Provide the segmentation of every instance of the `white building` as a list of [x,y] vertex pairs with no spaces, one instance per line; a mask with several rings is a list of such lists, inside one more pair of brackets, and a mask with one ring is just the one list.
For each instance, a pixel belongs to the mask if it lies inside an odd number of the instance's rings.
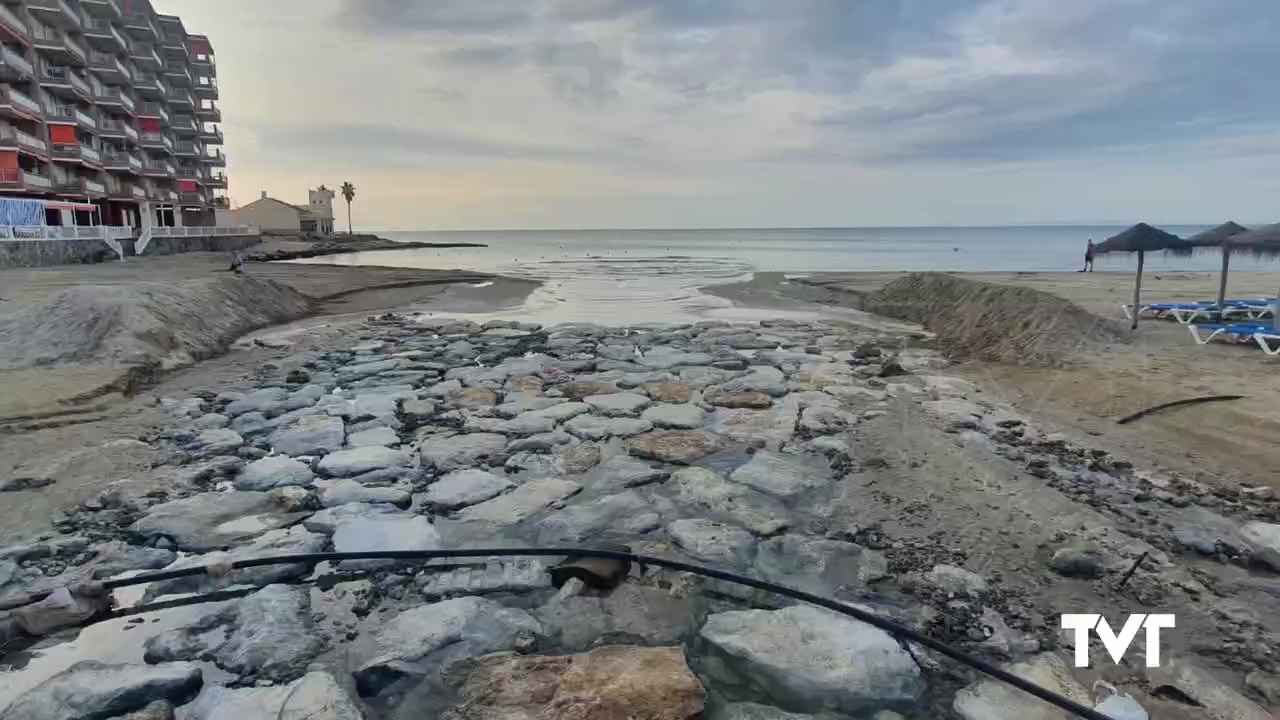
[[270,197],[264,190],[258,200],[230,211],[230,224],[255,226],[266,232],[315,232],[323,234],[332,234],[334,222],[333,207],[334,192],[322,185],[319,189],[309,190],[309,206],[295,205]]

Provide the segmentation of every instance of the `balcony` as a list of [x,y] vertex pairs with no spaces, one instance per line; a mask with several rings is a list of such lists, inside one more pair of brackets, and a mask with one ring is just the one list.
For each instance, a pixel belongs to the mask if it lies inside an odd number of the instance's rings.
[[100,182],[86,178],[82,179],[82,185],[86,192],[91,195],[97,195],[101,196],[106,194],[106,188],[104,184]]
[[174,88],[169,92],[168,100],[170,104],[182,106],[184,109],[191,108],[186,112],[193,112],[196,105],[194,98],[189,91],[178,88]]
[[34,77],[35,69],[31,62],[22,55],[6,46],[0,46],[0,78],[9,81],[20,81]]
[[139,173],[143,172],[144,162],[136,155],[131,153],[116,151],[109,151],[103,154],[103,164],[106,169],[114,171],[121,171]]
[[166,100],[169,90],[166,84],[153,74],[145,73],[139,71],[134,73],[134,78],[133,85],[138,94],[150,99],[159,100]]
[[27,5],[30,12],[42,21],[63,29],[81,31],[83,26],[80,16],[65,0],[27,0]]
[[174,86],[191,87],[194,81],[186,62],[182,60],[175,60],[171,59],[165,61],[164,68],[165,77],[169,79]]
[[229,199],[224,196],[216,196],[210,199],[210,203],[213,208],[218,209],[229,210],[230,206]]
[[210,129],[202,128],[199,134],[199,139],[207,144],[221,145],[224,141],[224,137],[221,131],[217,127]]
[[171,126],[176,132],[182,134],[191,134],[193,135],[197,133],[197,126],[193,117],[189,115],[183,115],[173,114]]
[[219,108],[210,101],[203,101],[195,108],[195,112],[200,121],[219,123],[222,121],[222,115]]
[[118,0],[81,0],[82,7],[92,13],[116,22],[122,22],[125,18]]
[[22,170],[18,168],[5,168],[0,170],[0,187],[12,190],[46,191],[52,188],[52,181],[46,176],[36,173]]
[[35,100],[10,86],[0,84],[0,113],[29,120],[41,118],[44,113],[40,104]]
[[72,69],[68,67],[51,65],[42,63],[40,78],[41,85],[54,94],[73,100],[77,99],[88,101],[93,97],[93,92],[88,82]]
[[0,33],[7,34],[8,38],[25,44],[29,37],[27,24],[15,13],[6,5],[0,2]]
[[179,156],[197,158],[201,156],[202,150],[195,142],[178,142],[175,146],[175,154]]
[[204,164],[209,167],[226,167],[226,158],[224,154],[219,151],[217,152],[204,155],[201,159]]
[[107,82],[119,84],[133,84],[133,73],[113,54],[93,51],[89,55],[88,62],[89,66],[100,74]]
[[73,112],[73,116],[77,124],[84,129],[94,131],[97,129],[97,121],[94,115],[88,112],[75,108]]
[[140,201],[143,201],[147,199],[148,195],[147,190],[136,184],[129,184],[130,193],[132,197]]
[[142,102],[138,108],[137,113],[140,117],[150,117],[159,118],[163,124],[168,125],[171,121],[170,115],[161,103],[157,102]]
[[171,138],[166,134],[150,132],[143,132],[141,136],[140,144],[144,147],[151,149],[162,149],[171,154],[174,152],[174,144]]
[[47,142],[10,125],[0,123],[0,144],[17,147],[19,150],[43,156],[47,155],[49,150]]
[[212,188],[225,189],[228,185],[225,173],[206,173],[203,181],[206,186]]
[[135,37],[153,42],[160,38],[160,33],[157,27],[152,20],[150,13],[144,12],[135,12],[127,16],[125,22],[126,29]]
[[215,79],[207,76],[199,76],[195,85],[193,91],[196,96],[204,99],[219,99],[218,85]]
[[101,87],[94,92],[94,97],[97,104],[101,106],[121,108],[131,115],[135,113],[136,107],[136,102],[131,95],[117,87]]
[[146,65],[150,70],[160,70],[163,66],[163,62],[153,44],[140,41],[134,41],[130,43],[130,55],[134,62],[140,66]]
[[128,42],[120,32],[110,20],[102,18],[86,17],[84,21],[84,33],[87,40],[95,47],[108,53],[123,53],[128,51]]
[[176,175],[176,168],[172,163],[149,160],[144,162],[142,171],[144,175],[151,177],[162,177],[171,178]]
[[47,122],[55,124],[61,124],[72,125],[76,124],[75,108],[69,105],[58,103],[50,102],[45,104],[43,111]]
[[189,57],[190,68],[194,75],[208,77],[216,77],[216,66],[211,55],[193,55]]
[[30,27],[29,34],[35,47],[46,54],[50,59],[59,64],[82,66],[86,64],[88,59],[87,50],[77,41],[63,31],[53,27],[48,27],[34,22]]
[[100,151],[92,147],[81,144],[80,146],[80,155],[81,159],[94,165],[101,165],[102,161],[102,157]]

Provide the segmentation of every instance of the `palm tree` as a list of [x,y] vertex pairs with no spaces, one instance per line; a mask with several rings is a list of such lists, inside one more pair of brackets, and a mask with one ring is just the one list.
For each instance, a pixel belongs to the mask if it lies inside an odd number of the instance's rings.
[[349,182],[344,182],[341,187],[341,192],[348,206],[348,233],[353,234],[352,230],[351,213],[351,204],[355,196],[355,186]]

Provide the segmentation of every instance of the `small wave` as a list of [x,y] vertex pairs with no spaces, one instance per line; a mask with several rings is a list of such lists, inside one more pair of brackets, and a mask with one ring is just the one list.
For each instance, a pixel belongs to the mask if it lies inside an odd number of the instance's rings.
[[484,281],[477,283],[473,283],[469,286],[477,288],[482,288],[489,287],[494,285],[494,281]]

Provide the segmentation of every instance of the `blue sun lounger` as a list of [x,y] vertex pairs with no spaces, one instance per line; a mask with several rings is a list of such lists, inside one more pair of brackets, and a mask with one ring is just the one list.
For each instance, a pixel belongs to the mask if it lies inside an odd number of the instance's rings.
[[[1271,325],[1252,323],[1204,323],[1200,324],[1189,324],[1188,328],[1195,342],[1200,345],[1205,345],[1218,338],[1237,343],[1256,340],[1258,334],[1274,335],[1275,331]],[[1274,336],[1280,340],[1280,335]]]
[[[1259,299],[1255,300],[1226,300],[1220,313],[1216,301],[1209,301],[1182,303],[1152,303],[1139,306],[1138,317],[1150,317],[1159,319],[1172,318],[1182,324],[1189,324],[1198,319],[1212,319],[1220,315],[1224,319],[1249,320],[1261,319],[1272,315],[1274,308],[1274,300]],[[1121,306],[1126,318],[1133,319],[1132,306],[1127,304]]]

